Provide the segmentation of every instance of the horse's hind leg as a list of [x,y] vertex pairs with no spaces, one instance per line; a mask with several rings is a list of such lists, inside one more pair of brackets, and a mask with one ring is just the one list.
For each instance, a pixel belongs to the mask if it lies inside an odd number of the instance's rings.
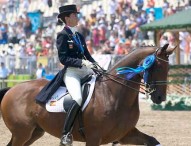
[[39,127],[36,127],[33,132],[31,137],[25,144],[26,146],[30,145],[44,135],[45,131]]
[[[13,130],[14,129],[10,130],[12,133],[12,137],[10,141],[7,146],[28,146],[30,145],[35,141],[44,135],[45,131],[39,127],[37,126],[38,127],[33,126],[29,127],[27,126],[23,126],[23,128],[19,128],[19,125],[18,127],[16,126],[17,128]],[[17,129],[18,128],[20,129]]]
[[160,143],[153,137],[145,134],[139,131],[138,129],[134,128],[133,130],[129,132],[126,136],[119,140],[119,143],[123,144],[127,144],[140,145],[155,146],[160,146]]
[[12,141],[11,146],[24,146],[25,143],[31,138],[32,134],[32,133],[35,128],[34,126],[29,126],[21,125],[23,126],[19,125],[15,125],[14,129],[10,129],[10,130],[12,134]]

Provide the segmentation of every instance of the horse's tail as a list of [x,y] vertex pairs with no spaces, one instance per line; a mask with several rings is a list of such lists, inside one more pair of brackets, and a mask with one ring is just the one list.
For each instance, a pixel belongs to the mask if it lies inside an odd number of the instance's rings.
[[7,87],[7,88],[0,89],[0,105],[1,103],[1,102],[3,98],[3,97],[5,94],[10,88],[11,87]]
[[[10,88],[11,87],[7,87],[7,88],[0,89],[0,106],[2,101],[2,100],[5,94]],[[0,112],[0,119],[1,117],[1,110]]]

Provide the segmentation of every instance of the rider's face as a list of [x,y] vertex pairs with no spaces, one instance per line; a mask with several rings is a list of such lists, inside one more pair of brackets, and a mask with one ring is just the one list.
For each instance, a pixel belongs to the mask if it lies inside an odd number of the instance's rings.
[[67,20],[68,23],[66,24],[72,27],[77,26],[79,20],[78,19],[77,13],[72,13],[68,16],[70,17],[67,17],[68,22]]

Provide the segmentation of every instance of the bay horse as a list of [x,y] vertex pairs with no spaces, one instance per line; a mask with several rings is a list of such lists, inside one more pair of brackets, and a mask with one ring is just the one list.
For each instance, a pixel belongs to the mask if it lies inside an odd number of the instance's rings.
[[[108,71],[96,82],[94,92],[90,102],[83,112],[82,115],[84,126],[85,138],[78,132],[79,128],[78,120],[75,121],[72,133],[75,141],[86,142],[86,146],[98,146],[116,141],[122,144],[144,145],[145,144],[149,146],[160,145],[160,143],[153,137],[140,132],[136,127],[139,117],[139,98],[138,98],[141,81],[143,77],[142,73],[137,74],[130,80],[125,80],[125,75],[116,75],[116,68],[123,67],[138,67],[148,55],[154,54],[156,58],[155,62],[149,70],[148,83],[149,87],[155,91],[151,93],[151,98],[153,102],[159,104],[166,99],[166,91],[167,85],[164,83],[167,81],[168,67],[169,65],[168,60],[168,56],[174,51],[166,45],[161,48],[157,49],[157,47],[144,47],[133,51],[124,57]],[[65,113],[52,113],[47,111],[44,106],[42,106],[36,103],[35,98],[40,91],[48,82],[46,79],[38,79],[20,83],[11,88],[3,89],[0,91],[1,111],[4,122],[13,136],[7,146],[26,146],[30,145],[42,136],[46,132],[58,138],[61,137],[65,117]]]

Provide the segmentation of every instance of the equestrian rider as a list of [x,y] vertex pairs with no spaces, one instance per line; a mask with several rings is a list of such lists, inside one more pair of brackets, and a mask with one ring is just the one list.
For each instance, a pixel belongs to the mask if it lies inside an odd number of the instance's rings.
[[78,23],[78,17],[77,15],[78,13],[76,5],[72,4],[73,5],[66,5],[59,7],[58,23],[62,23],[61,22],[65,24],[65,26],[62,31],[58,33],[56,43],[58,51],[58,55],[60,62],[64,65],[66,69],[65,73],[63,77],[63,80],[73,100],[73,102],[67,113],[65,121],[61,139],[60,145],[68,146],[72,145],[72,139],[71,130],[76,117],[80,109],[82,102],[82,93],[81,84],[80,80],[89,74],[93,74],[93,70],[91,68],[95,67],[94,66],[95,60],[93,59],[88,51],[85,41],[84,37],[78,32],[77,31],[76,27]]

